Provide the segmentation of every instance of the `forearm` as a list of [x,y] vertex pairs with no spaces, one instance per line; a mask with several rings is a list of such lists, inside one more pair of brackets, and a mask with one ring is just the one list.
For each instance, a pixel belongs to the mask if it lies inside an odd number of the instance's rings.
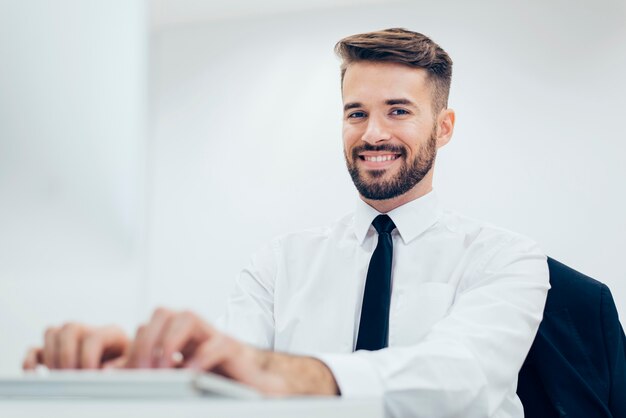
[[320,355],[321,359],[332,369],[344,397],[349,398],[383,398],[388,417],[426,417],[430,418],[460,416],[469,418],[489,416],[490,406],[495,396],[489,388],[485,375],[469,351],[450,343],[434,343],[422,344],[418,347],[393,347],[373,352],[361,351],[350,354],[341,353]]
[[262,370],[270,374],[279,377],[282,383],[286,395],[339,395],[339,389],[332,373],[328,367],[321,361],[312,357],[296,356],[276,352],[264,351],[260,351],[259,353]]

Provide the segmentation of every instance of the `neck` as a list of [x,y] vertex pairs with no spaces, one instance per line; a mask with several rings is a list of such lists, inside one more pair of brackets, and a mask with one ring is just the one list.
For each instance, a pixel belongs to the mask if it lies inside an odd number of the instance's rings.
[[360,198],[366,203],[381,213],[387,213],[396,208],[421,197],[432,191],[432,169],[420,182],[407,192],[399,196],[390,199],[382,200],[376,200],[368,199],[360,195]]

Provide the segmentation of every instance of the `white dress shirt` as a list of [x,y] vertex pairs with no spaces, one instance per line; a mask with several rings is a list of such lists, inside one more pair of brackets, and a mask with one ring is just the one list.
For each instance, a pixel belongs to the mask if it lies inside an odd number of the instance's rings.
[[389,347],[378,351],[354,351],[358,334],[361,307],[369,261],[377,243],[377,234],[371,223],[379,213],[360,199],[355,212],[329,227],[289,234],[276,239],[259,251],[241,274],[220,325],[229,334],[259,347],[285,352],[315,356],[329,366],[344,397],[384,396],[386,415],[394,417],[523,417],[523,408],[516,394],[517,375],[534,338],[541,319],[549,284],[546,258],[533,241],[514,233],[440,209],[435,192],[431,192],[388,213],[398,229],[393,231],[392,292],[389,323]]

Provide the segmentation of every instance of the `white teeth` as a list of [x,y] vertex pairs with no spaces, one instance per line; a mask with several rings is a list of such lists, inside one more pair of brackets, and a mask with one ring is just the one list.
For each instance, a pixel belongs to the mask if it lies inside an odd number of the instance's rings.
[[396,159],[396,155],[387,155],[385,156],[364,156],[365,161],[378,162],[388,161]]

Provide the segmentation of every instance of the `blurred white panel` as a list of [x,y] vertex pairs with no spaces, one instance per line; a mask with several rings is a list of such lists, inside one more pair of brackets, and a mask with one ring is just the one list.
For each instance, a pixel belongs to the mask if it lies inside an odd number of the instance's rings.
[[26,345],[38,342],[44,326],[63,320],[103,321],[123,319],[127,322],[136,320],[140,281],[145,192],[144,181],[144,140],[147,44],[145,7],[142,1],[25,0],[0,2],[0,160],[0,332],[3,341],[15,342],[0,346],[0,372],[17,370]]

